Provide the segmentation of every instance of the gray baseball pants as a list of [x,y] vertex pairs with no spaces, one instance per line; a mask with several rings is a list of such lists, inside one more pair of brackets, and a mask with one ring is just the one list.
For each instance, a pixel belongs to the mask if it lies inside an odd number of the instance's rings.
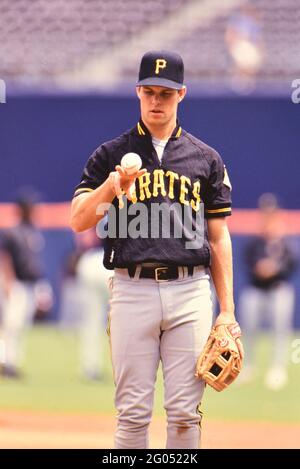
[[167,415],[167,439],[166,448],[199,448],[201,415],[199,408],[204,390],[204,382],[194,376],[197,359],[207,340],[212,326],[212,307],[209,276],[203,267],[199,267],[192,277],[188,277],[187,269],[183,267],[180,277],[176,280],[160,282],[150,279],[138,279],[139,267],[134,278],[130,278],[126,269],[115,269],[115,273],[110,282],[111,297],[110,304],[109,331],[114,380],[116,388],[115,403],[118,413],[118,422],[115,437],[115,448],[149,448],[148,430],[151,419],[157,370],[161,359],[164,382],[164,405]]

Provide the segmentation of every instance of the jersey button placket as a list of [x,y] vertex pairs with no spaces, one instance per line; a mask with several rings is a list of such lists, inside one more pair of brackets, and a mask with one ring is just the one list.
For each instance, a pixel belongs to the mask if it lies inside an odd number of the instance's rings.
[[168,153],[168,149],[167,148],[169,144],[170,140],[169,139],[165,146],[162,156],[160,164],[161,167],[164,166],[165,161]]
[[152,154],[153,160],[156,166],[161,167],[161,161],[160,161],[155,148],[154,147],[153,145],[152,147]]

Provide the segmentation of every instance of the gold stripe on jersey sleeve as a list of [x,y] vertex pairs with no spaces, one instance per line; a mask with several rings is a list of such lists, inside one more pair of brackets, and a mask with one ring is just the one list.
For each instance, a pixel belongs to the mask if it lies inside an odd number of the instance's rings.
[[76,190],[74,194],[75,195],[76,195],[82,192],[90,192],[94,191],[94,189],[88,188],[80,188]]
[[216,209],[212,210],[207,210],[206,208],[205,212],[209,214],[218,213],[226,212],[231,211],[231,210],[230,206],[229,208]]

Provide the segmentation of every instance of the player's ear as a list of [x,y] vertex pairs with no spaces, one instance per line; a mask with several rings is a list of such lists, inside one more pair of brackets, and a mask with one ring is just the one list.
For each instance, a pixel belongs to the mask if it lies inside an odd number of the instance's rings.
[[182,89],[178,91],[178,103],[182,101],[184,98],[186,94],[186,90],[187,92],[185,85],[183,89],[182,87]]
[[138,85],[136,88],[136,93],[139,99],[140,99],[141,89],[140,85],[139,87]]

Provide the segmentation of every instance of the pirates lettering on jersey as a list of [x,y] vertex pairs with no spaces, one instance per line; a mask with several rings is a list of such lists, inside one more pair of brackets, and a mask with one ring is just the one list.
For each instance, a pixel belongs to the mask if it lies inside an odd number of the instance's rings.
[[191,206],[193,210],[197,212],[200,208],[201,197],[200,196],[200,191],[201,185],[199,180],[197,180],[192,183],[190,178],[184,175],[180,175],[175,172],[169,170],[165,172],[163,169],[154,169],[152,173],[147,172],[136,180],[136,191],[134,195],[135,200],[142,202],[150,198],[154,199],[160,196],[167,197],[174,201],[176,192],[177,198],[180,203],[184,205]]

